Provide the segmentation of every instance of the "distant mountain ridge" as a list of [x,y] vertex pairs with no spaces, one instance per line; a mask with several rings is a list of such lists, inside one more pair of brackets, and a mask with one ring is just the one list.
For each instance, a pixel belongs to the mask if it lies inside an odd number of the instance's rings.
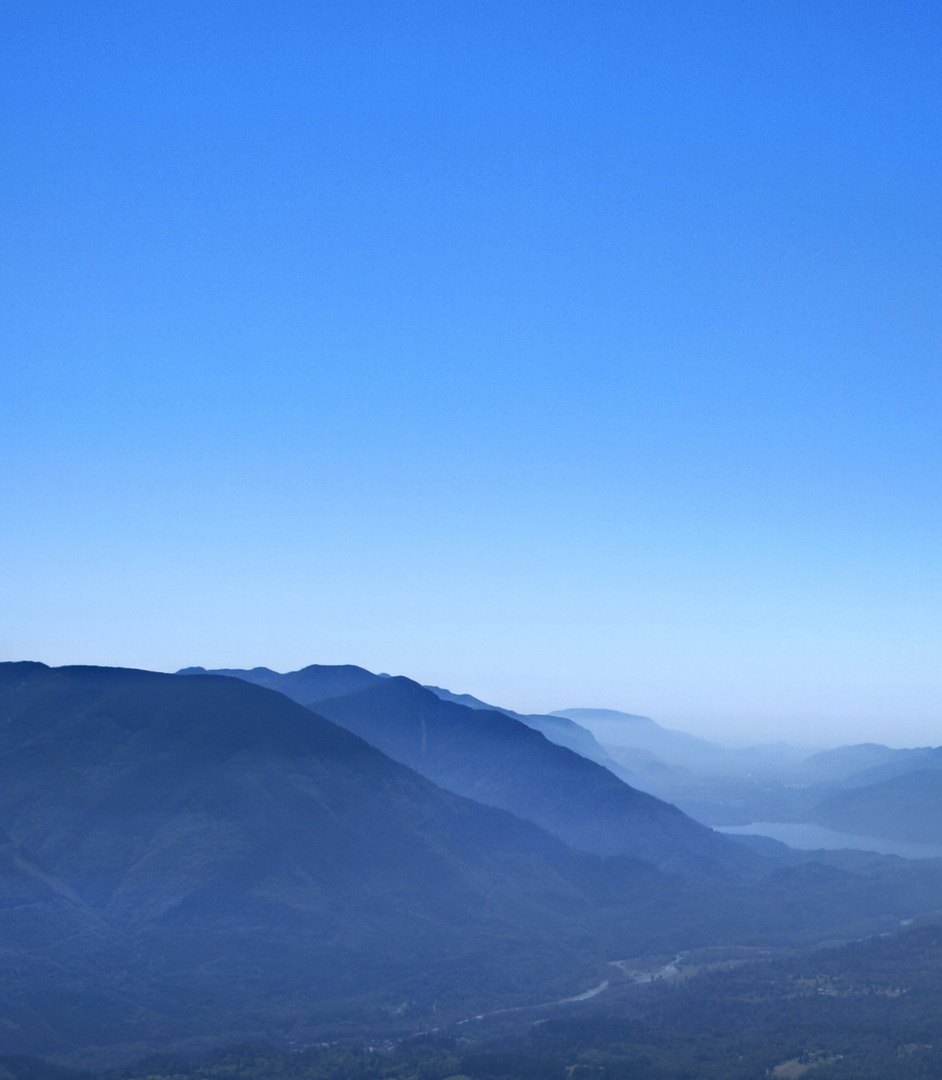
[[380,681],[383,677],[356,665],[324,665],[312,664],[302,669],[282,674],[265,667],[258,667],[251,669],[214,669],[209,671],[201,667],[190,667],[182,669],[175,674],[184,675],[218,675],[238,678],[244,681],[278,691],[299,704],[305,705],[323,698],[340,696],[363,689]]
[[924,770],[942,770],[942,747],[927,747],[914,749],[893,749],[888,759],[863,770],[854,772],[847,780],[848,785],[856,787],[877,783],[912,772]]
[[783,744],[769,744],[743,749],[731,749],[683,731],[663,727],[650,717],[608,709],[570,708],[556,711],[552,715],[571,719],[592,731],[596,738],[617,761],[626,762],[634,759],[615,752],[619,750],[641,750],[653,755],[660,764],[701,774],[739,776],[757,772],[777,772],[799,762],[808,756],[809,751]]
[[[662,867],[698,863],[704,867],[745,866],[750,858],[742,846],[698,823],[672,805],[627,785],[607,768],[553,741],[507,710],[474,707],[451,701],[405,677],[373,676],[359,668],[313,665],[280,677],[266,669],[241,673],[231,669],[226,673],[238,678],[265,679],[268,686],[296,697],[300,692],[316,694],[306,704],[445,789],[529,819],[576,847],[596,854],[637,856]],[[334,686],[360,683],[363,688],[333,697],[325,696]]]
[[817,804],[808,816],[812,822],[838,831],[864,836],[932,844],[942,844],[942,768],[937,767],[916,769],[870,784],[853,787],[830,795]]
[[905,772],[918,767],[932,751],[926,748],[908,749],[894,749],[881,744],[863,743],[848,745],[817,752],[798,764],[794,770],[796,775],[807,782],[837,783],[858,786]]
[[[932,843],[938,839],[933,775],[916,777],[917,773],[942,771],[942,748],[895,749],[877,744],[856,744],[813,753],[776,744],[736,751],[686,733],[662,727],[649,717],[607,709],[571,708],[544,716],[528,716],[437,687],[426,687],[440,699],[475,711],[479,718],[494,711],[544,734],[550,741],[602,766],[632,787],[684,810],[697,821],[726,826],[775,821],[817,824],[859,836]],[[578,807],[564,814],[562,797],[524,806],[525,793],[506,776],[495,773],[482,789],[474,787],[467,768],[441,762],[421,761],[406,747],[396,744],[392,731],[357,729],[369,740],[445,787],[530,817],[575,845],[602,852],[617,828],[611,820],[603,827],[596,797],[587,795],[581,805],[595,808],[589,815]],[[274,688],[307,705],[388,683],[389,679],[354,666],[315,665],[282,676],[265,668],[221,672]],[[619,849],[659,860],[636,839]],[[911,785],[895,778],[915,776]]]

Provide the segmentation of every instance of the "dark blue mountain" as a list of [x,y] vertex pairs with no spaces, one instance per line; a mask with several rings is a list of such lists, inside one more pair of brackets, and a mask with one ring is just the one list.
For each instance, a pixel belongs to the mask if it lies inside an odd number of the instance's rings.
[[591,984],[610,949],[628,948],[623,912],[663,909],[676,889],[652,868],[636,861],[605,862],[577,853],[528,822],[441,790],[344,729],[268,689],[217,676],[183,677],[120,669],[49,667],[0,663],[0,912],[0,951],[0,1052],[69,1052],[81,1045],[167,1046],[193,1039],[240,1039],[290,1031],[306,1037],[338,1016],[389,1024],[393,1009],[414,1000],[418,1017],[437,1000],[445,1012],[577,990]]

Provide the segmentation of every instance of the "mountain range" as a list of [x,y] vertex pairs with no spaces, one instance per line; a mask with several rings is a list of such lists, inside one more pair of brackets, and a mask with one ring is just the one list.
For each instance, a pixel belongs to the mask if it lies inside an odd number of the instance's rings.
[[916,769],[869,784],[854,786],[827,796],[818,803],[808,815],[811,822],[837,831],[870,837],[942,845],[942,771],[937,767]]
[[510,968],[517,993],[563,993],[594,975],[608,948],[628,948],[631,937],[621,925],[624,907],[671,904],[668,883],[653,867],[634,860],[604,861],[580,854],[526,821],[442,790],[336,725],[273,691],[224,677],[185,678],[140,671],[0,664],[0,803],[4,973],[0,981],[0,1047],[10,1051],[69,1051],[77,1042],[147,1048],[168,1040],[180,1045],[213,1031],[231,1038],[299,1027],[313,1014],[322,1025],[340,1014],[386,1016],[419,994],[428,1002],[448,991],[452,1008],[490,1001]]
[[[535,822],[579,849],[602,855],[636,855],[669,869],[691,862],[721,866],[749,861],[740,846],[693,820],[668,803],[630,787],[604,766],[548,739],[544,734],[505,711],[472,707],[440,697],[438,693],[404,677],[372,676],[360,669],[314,666],[284,675],[280,684],[272,671],[216,672],[266,684],[310,706],[447,790],[514,813]],[[361,687],[338,696],[334,692],[339,684]],[[180,674],[192,675],[196,669],[185,669]]]
[[[779,743],[735,750],[661,725],[649,717],[606,709],[572,708],[545,715],[529,715],[429,685],[423,688],[444,701],[480,714],[500,713],[604,768],[631,787],[684,810],[693,820],[718,827],[771,821],[816,824],[850,834],[906,841],[938,837],[937,811],[942,775],[924,777],[907,789],[905,782],[874,786],[922,770],[942,770],[942,748],[895,749],[877,744],[857,744],[816,752]],[[437,716],[435,751],[420,759],[404,732],[402,710],[395,705],[396,722],[379,724],[386,711],[383,705],[356,719],[347,715],[347,723],[370,741],[448,789],[527,815],[570,842],[598,852],[623,851],[651,858],[651,852],[624,832],[618,841],[617,812],[609,810],[607,822],[594,796],[583,799],[573,815],[559,794],[539,807],[527,789],[527,808],[522,807],[522,794],[505,767],[503,775],[482,745],[482,779],[473,780],[453,718],[447,724],[426,698],[421,708]],[[354,666],[312,666],[282,675],[265,668],[217,671],[279,690],[303,704],[313,704],[373,687],[381,698],[380,688],[391,679]],[[465,713],[462,738],[486,740],[485,728]],[[692,851],[689,837],[668,856],[664,845],[657,845],[658,858],[687,858]],[[445,763],[440,739],[451,740],[461,766]],[[589,777],[567,777],[562,786],[576,795]],[[854,789],[873,786],[869,795],[850,795]],[[413,702],[413,725],[418,724],[418,700]],[[609,788],[595,773],[592,782]],[[563,755],[554,756],[559,768]]]
[[[196,1050],[213,1044],[267,1038],[283,1044],[366,1034],[394,1037],[480,1012],[577,994],[605,981],[611,960],[711,944],[796,946],[892,929],[899,920],[942,905],[942,867],[866,856],[801,857],[773,844],[760,851],[726,839],[500,711],[468,709],[403,678],[377,676],[358,668],[305,669],[286,678],[295,695],[332,693],[311,709],[273,688],[239,676],[21,664],[0,664],[0,1053],[44,1053],[72,1061],[126,1060],[152,1050]],[[422,776],[406,759],[451,785]]]
[[733,750],[682,732],[664,728],[648,717],[601,709],[574,708],[555,713],[590,728],[606,754],[622,767],[621,775],[637,786],[679,806],[696,819],[714,825],[743,825],[758,821],[818,824],[846,834],[910,842],[942,843],[942,748],[895,749],[878,744],[855,744],[813,753],[781,743]]

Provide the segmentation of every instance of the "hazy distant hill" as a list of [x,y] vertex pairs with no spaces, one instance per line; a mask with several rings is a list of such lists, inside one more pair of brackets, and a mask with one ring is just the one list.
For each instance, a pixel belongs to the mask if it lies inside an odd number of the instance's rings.
[[893,756],[888,760],[851,775],[845,782],[849,786],[864,786],[920,770],[942,770],[942,747],[892,751]]
[[712,756],[723,752],[723,747],[685,732],[664,728],[649,717],[631,714],[609,709],[585,708],[571,708],[555,711],[552,715],[568,718],[590,729],[598,740],[605,745],[642,748],[652,753],[662,755],[663,759],[671,764],[704,763],[710,760]]
[[926,754],[931,752],[924,749],[895,749],[879,744],[866,743],[843,746],[813,754],[796,766],[794,774],[809,783],[817,782],[858,785],[873,782],[920,767]]
[[608,754],[630,774],[632,784],[682,808],[694,819],[712,825],[743,825],[758,821],[795,821],[808,811],[829,789],[817,778],[802,775],[803,760],[811,756],[810,751],[785,744],[767,744],[741,749],[729,748],[683,732],[662,727],[651,718],[612,710],[580,708],[563,710],[558,715],[567,716],[591,729]]
[[807,757],[810,751],[783,743],[768,744],[742,749],[731,749],[682,731],[662,727],[651,718],[608,709],[571,708],[557,711],[551,715],[566,717],[588,728],[608,752],[621,762],[634,760],[617,753],[618,749],[641,750],[653,755],[656,761],[668,767],[678,767],[694,774],[736,777],[753,774],[776,775]]
[[[297,671],[281,674],[264,667],[249,669],[215,669],[208,671],[200,666],[182,669],[178,674],[214,674],[235,677],[279,691],[301,704],[312,705],[324,699],[345,695],[375,684],[389,676],[378,675],[353,665],[318,665],[314,664]],[[605,765],[617,773],[624,771],[598,743],[590,731],[563,717],[538,715],[526,716],[501,707],[490,705],[468,694],[457,695],[440,687],[426,686],[439,698],[479,710],[496,710],[512,717],[543,733],[550,741],[566,746],[585,757]]]
[[[265,684],[300,701],[302,692],[313,695],[304,703],[349,729],[394,758],[449,790],[526,817],[579,848],[601,854],[634,854],[660,865],[693,858],[736,863],[745,859],[740,847],[689,819],[675,807],[629,787],[606,768],[538,732],[527,718],[489,707],[468,695],[473,707],[450,700],[454,695],[439,688],[426,688],[406,678],[373,675],[361,668],[314,665],[282,676],[263,668],[249,671],[229,669],[214,672]],[[574,744],[606,758],[591,734],[565,718],[546,717]],[[202,669],[188,668],[180,674],[191,674]],[[341,687],[336,697],[328,696],[335,687]]]
[[[760,820],[795,820],[828,792],[823,787],[804,798],[807,782],[790,772],[795,757],[804,753],[765,747],[755,751],[732,750],[688,734],[663,728],[650,718],[608,710],[576,709],[548,715],[524,715],[499,706],[492,706],[469,694],[454,694],[440,687],[425,687],[441,699],[476,710],[481,715],[495,710],[544,734],[547,739],[601,765],[633,787],[679,807],[697,821],[712,825],[735,825]],[[389,678],[353,665],[315,665],[282,674],[263,667],[248,669],[216,669],[207,673],[233,676],[280,692],[300,703],[317,707],[320,701],[377,685]],[[206,674],[204,667],[185,668],[178,674]],[[584,719],[596,732],[583,725],[564,713]]]
[[808,816],[810,821],[838,831],[865,836],[926,843],[942,843],[942,770],[935,768],[911,771],[871,785],[856,787],[835,793],[818,804]]
[[[568,709],[546,716],[528,716],[488,704],[469,694],[457,695],[438,687],[425,687],[443,701],[473,709],[479,724],[488,711],[495,711],[545,734],[547,739],[601,765],[632,786],[681,808],[696,820],[717,825],[747,824],[754,821],[827,822],[840,831],[842,821],[857,823],[843,830],[888,838],[917,841],[933,832],[915,810],[896,813],[892,830],[869,833],[871,816],[817,809],[822,801],[837,797],[847,788],[864,787],[918,770],[942,768],[942,748],[899,750],[876,744],[852,745],[810,754],[793,746],[771,745],[732,750],[681,731],[666,729],[648,717],[601,709]],[[537,810],[523,804],[523,795],[505,773],[488,778],[491,790],[471,788],[465,773],[457,774],[453,765],[423,764],[392,741],[381,742],[375,730],[357,729],[364,737],[448,788],[527,815],[578,846],[608,852],[612,827],[600,823],[593,797],[573,816],[550,804]],[[217,670],[221,673],[274,689],[303,704],[312,704],[390,683],[390,679],[353,665],[314,665],[284,675],[266,668]],[[659,856],[633,838],[626,849],[660,862]],[[203,673],[203,668],[187,668],[181,674]],[[486,723],[476,737],[488,739]],[[590,826],[584,817],[596,815]]]

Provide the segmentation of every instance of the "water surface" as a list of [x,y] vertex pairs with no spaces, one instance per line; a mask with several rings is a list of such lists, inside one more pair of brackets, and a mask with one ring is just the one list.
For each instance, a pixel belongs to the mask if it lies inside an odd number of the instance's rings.
[[867,851],[883,854],[893,854],[909,859],[942,858],[942,845],[891,840],[848,834],[809,824],[758,822],[742,826],[718,826],[716,831],[736,835],[760,835],[778,840],[797,850],[838,849],[850,849]]

